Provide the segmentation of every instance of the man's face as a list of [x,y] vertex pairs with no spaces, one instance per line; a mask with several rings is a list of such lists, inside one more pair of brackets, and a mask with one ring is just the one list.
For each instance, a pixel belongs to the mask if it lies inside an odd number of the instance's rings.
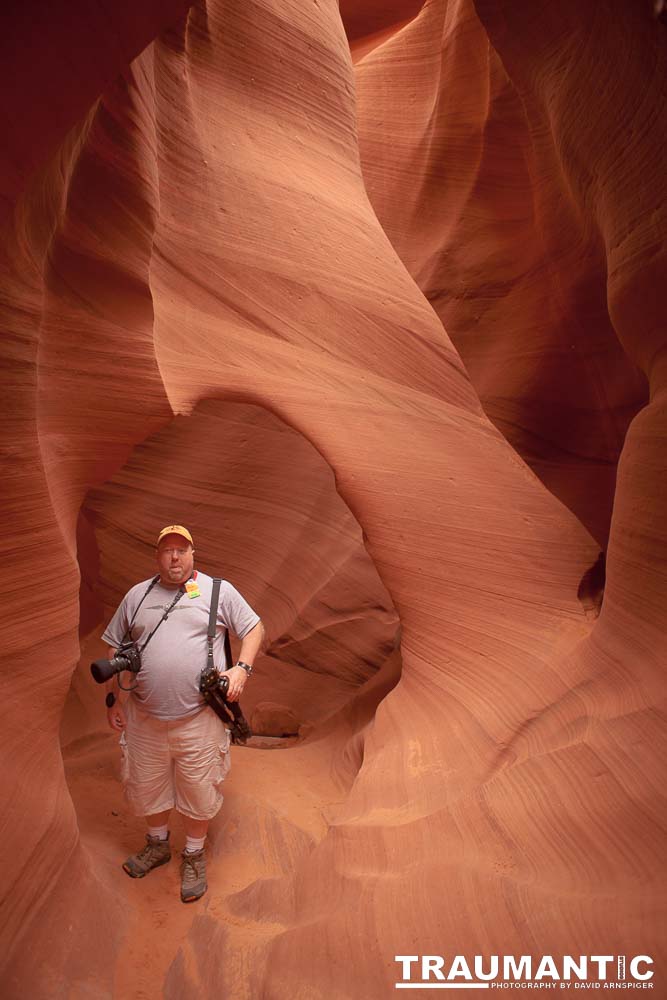
[[194,562],[194,550],[188,541],[183,536],[176,534],[171,534],[166,536],[161,540],[157,550],[157,561],[160,574],[161,582],[176,586],[188,580],[192,574]]

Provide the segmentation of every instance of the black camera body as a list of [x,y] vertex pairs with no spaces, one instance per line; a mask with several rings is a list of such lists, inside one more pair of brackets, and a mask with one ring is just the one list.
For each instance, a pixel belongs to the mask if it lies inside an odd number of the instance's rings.
[[199,690],[207,703],[216,713],[226,726],[230,729],[232,741],[243,745],[252,734],[238,702],[227,702],[227,694],[229,687],[229,680],[225,673],[220,673],[212,666],[207,666],[202,672],[200,676]]
[[199,689],[201,694],[205,696],[214,692],[219,692],[223,699],[226,699],[229,683],[228,677],[224,674],[221,674],[214,668],[207,668],[203,671],[200,677]]
[[141,651],[134,641],[128,641],[121,644],[113,658],[109,659],[99,659],[91,663],[90,667],[92,675],[96,682],[101,684],[106,682],[115,674],[125,671],[129,671],[136,674],[141,670]]

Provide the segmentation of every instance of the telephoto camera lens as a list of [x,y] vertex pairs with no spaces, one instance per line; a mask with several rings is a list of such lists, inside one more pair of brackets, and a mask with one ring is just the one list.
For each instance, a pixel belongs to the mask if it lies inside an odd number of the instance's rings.
[[127,643],[119,648],[115,656],[110,659],[99,659],[91,663],[90,667],[92,676],[98,684],[106,683],[114,674],[124,671],[130,671],[137,674],[141,668],[141,656],[139,648],[133,643]]

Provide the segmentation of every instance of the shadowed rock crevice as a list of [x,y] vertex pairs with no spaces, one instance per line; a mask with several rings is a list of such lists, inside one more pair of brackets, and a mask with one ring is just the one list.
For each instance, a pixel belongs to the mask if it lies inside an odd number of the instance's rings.
[[[603,548],[608,540],[619,458],[631,420],[648,401],[648,382],[631,353],[624,349],[609,314],[607,271],[601,234],[582,216],[562,162],[563,151],[556,137],[540,126],[540,111],[526,101],[522,78],[505,64],[497,33],[487,33],[486,4],[467,0],[458,4],[428,3],[407,27],[355,66],[361,161],[368,197],[398,255],[438,315],[462,359],[487,416],[551,492],[569,508]],[[490,22],[503,20],[492,2]],[[548,177],[551,182],[536,184],[536,177]]]

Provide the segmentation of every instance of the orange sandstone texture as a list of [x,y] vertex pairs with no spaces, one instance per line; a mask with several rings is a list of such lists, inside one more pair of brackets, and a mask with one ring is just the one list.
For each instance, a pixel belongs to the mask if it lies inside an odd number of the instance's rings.
[[[664,289],[664,29],[639,5],[610,0],[608,16],[567,3],[428,3],[421,12],[401,4],[378,21],[372,6],[349,34],[376,38],[354,67],[336,3],[211,1],[174,20],[128,68],[118,52],[118,77],[81,119],[77,99],[62,94],[70,134],[16,201],[2,241],[6,520],[12,571],[41,590],[12,587],[3,606],[10,635],[2,683],[7,903],[1,908],[7,996],[327,997],[380,998],[394,991],[396,954],[653,954],[664,976],[657,877],[661,856],[659,711],[666,649]],[[195,913],[179,904],[172,871],[135,885],[117,867],[142,830],[124,814],[113,779],[114,746],[79,672],[64,714],[63,733],[75,814],[56,737],[78,652],[78,527],[84,651],[93,647],[105,609],[150,563],[151,526],[173,503],[204,534],[211,563],[232,566],[273,628],[256,701],[282,704],[312,724],[295,747],[236,751],[227,801],[212,833],[211,891]],[[593,620],[576,594],[608,535],[608,585],[601,616]],[[242,434],[249,445],[238,492],[220,455],[237,454]],[[304,437],[332,470],[341,507],[322,466],[310,465]],[[346,606],[360,618],[349,634],[334,627]],[[618,120],[634,130],[630,156]],[[295,499],[286,467],[304,487]],[[312,661],[327,663],[319,688]]]
[[[557,98],[586,140],[593,117],[601,128],[595,153],[570,152],[574,137],[553,126],[551,113],[523,83],[528,56],[518,42],[519,28],[509,33],[522,71],[514,72],[505,48],[486,32],[484,14],[493,26],[505,24],[501,5],[462,1],[425,3],[419,17],[357,63],[356,70],[360,150],[368,194],[381,224],[412,276],[443,322],[461,356],[488,416],[553,493],[574,511],[604,549],[608,538],[617,462],[629,422],[648,398],[646,379],[633,353],[624,351],[609,315],[606,286],[607,264],[600,211],[589,211],[591,160],[600,155],[609,128],[619,136],[618,163],[631,158],[623,121],[632,117],[631,103],[619,118],[612,98],[609,122],[596,116],[599,100],[594,88],[614,44],[613,20],[596,24],[593,9],[577,15],[588,34],[591,58],[582,61],[576,17],[569,32],[562,6],[549,7],[547,28],[538,20],[530,24],[541,46],[552,47],[553,72],[547,76],[532,36],[526,41],[553,104]],[[664,29],[646,16],[627,31],[643,35],[648,49],[664,43]],[[592,96],[589,102],[571,73],[566,75],[558,60],[566,58],[579,67]],[[651,89],[650,68],[638,66],[637,96]],[[658,78],[647,100],[647,116],[660,113]],[[513,4],[513,18],[525,33],[528,6]]]
[[0,218],[5,218],[19,194],[26,189],[31,177],[54,151],[77,119],[84,116],[101,91],[111,85],[124,63],[138,55],[159,30],[187,12],[188,0],[114,0],[113,6],[101,0],[71,0],[67,3],[45,3],[38,0],[26,0],[20,3],[5,3],[0,10],[0,27],[5,85],[0,96],[0,121],[3,135],[2,168],[0,172]]

